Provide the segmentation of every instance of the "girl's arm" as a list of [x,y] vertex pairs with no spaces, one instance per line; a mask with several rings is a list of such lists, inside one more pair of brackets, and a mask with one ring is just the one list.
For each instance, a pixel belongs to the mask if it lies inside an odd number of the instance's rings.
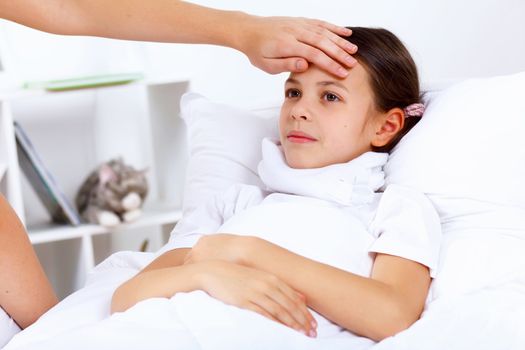
[[0,298],[0,305],[16,322],[22,328],[26,328],[34,322],[45,312],[57,303],[57,298],[39,262],[25,230],[17,216],[4,197],[0,195],[0,279],[1,283]]
[[134,305],[138,302],[149,298],[158,297],[164,297],[168,298],[172,296],[177,292],[189,292],[197,289],[192,272],[193,268],[183,268],[182,265],[187,254],[191,249],[189,248],[173,249],[163,254],[147,266],[135,276],[118,287],[112,296],[111,313],[124,311]]
[[298,293],[272,274],[225,261],[209,261],[193,264],[183,265],[184,260],[190,249],[174,249],[163,254],[137,275],[120,286],[113,295],[111,306],[111,312],[120,312],[126,310],[140,301],[150,298],[159,297],[169,298],[180,292],[189,292],[197,290],[203,290],[211,296],[228,304],[253,311],[311,336],[316,335],[312,332],[315,327],[314,320],[305,303],[304,297]]
[[424,306],[430,283],[430,275],[427,267],[415,262],[398,257],[382,254],[376,256],[371,277],[367,278],[308,259],[264,240],[254,237],[250,237],[220,234],[202,237],[187,258],[187,264],[210,259],[223,259],[238,263],[274,274],[295,289],[305,295],[308,306],[344,328],[377,341],[393,335],[407,328],[419,318]]
[[305,71],[310,61],[333,74],[344,77],[348,74],[345,68],[355,65],[356,61],[349,55],[356,52],[356,47],[339,36],[352,33],[347,29],[318,20],[284,17],[257,17],[242,12],[218,10],[176,0],[157,0],[153,1],[135,0],[0,0],[0,17],[41,30],[57,34],[98,36],[121,39],[168,42],[213,44],[234,48],[244,53],[254,65],[270,73],[279,73],[285,71]]

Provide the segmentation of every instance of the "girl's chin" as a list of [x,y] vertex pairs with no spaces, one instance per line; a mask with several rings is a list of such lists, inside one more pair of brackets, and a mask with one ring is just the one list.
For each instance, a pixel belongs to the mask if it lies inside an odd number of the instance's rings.
[[296,169],[307,169],[320,167],[323,165],[318,165],[314,162],[312,160],[296,159],[295,159],[291,157],[289,159],[287,156],[286,161],[287,165],[291,168]]

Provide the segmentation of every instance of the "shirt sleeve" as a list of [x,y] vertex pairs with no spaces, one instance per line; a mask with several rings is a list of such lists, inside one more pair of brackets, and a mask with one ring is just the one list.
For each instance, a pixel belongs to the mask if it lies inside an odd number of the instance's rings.
[[255,186],[238,184],[231,187],[229,189],[214,196],[203,205],[199,206],[188,215],[183,217],[176,225],[170,236],[168,243],[161,248],[158,255],[174,249],[183,248],[191,248],[204,235],[216,233],[223,223],[237,213],[261,202],[264,197],[262,190]]
[[377,238],[369,249],[370,253],[380,253],[392,255],[415,261],[428,267],[432,278],[435,277],[438,262],[441,239],[441,228],[439,216],[428,198],[421,193],[409,188],[397,185],[390,185],[383,194],[379,203],[376,215],[370,226],[372,234]]

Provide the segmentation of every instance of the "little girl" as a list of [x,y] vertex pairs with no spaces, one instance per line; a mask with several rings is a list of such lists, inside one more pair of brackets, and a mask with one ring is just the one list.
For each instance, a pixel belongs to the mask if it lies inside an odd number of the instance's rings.
[[[15,338],[8,350],[22,347],[62,349],[77,348],[177,348],[186,349],[305,348],[312,349],[363,348],[406,329],[420,317],[437,260],[441,233],[438,216],[424,195],[407,188],[393,185],[378,193],[385,181],[382,167],[387,160],[387,153],[423,114],[416,67],[406,48],[392,33],[382,29],[353,28],[352,42],[358,45],[358,65],[349,70],[348,78],[340,79],[326,73],[314,65],[302,73],[292,73],[285,84],[285,97],[279,121],[280,141],[264,139],[259,174],[266,189],[239,184],[214,198],[178,223],[168,244],[138,274],[110,279],[115,283],[131,277],[117,288],[98,287],[93,283],[76,294],[85,294],[83,312],[50,313],[26,335]],[[53,321],[66,317],[71,320],[62,329],[39,327],[42,322],[54,325]],[[112,294],[110,317],[95,308],[109,304],[108,292]],[[75,294],[62,303],[75,304]],[[100,302],[89,305],[96,295]],[[111,278],[103,273],[99,280]]]
[[178,223],[162,255],[137,275],[117,289],[112,299],[112,312],[123,311],[143,299],[160,296],[170,297],[177,293],[201,290],[226,303],[254,311],[313,337],[337,334],[342,328],[377,341],[407,328],[421,316],[438,253],[440,237],[439,218],[425,196],[406,188],[391,185],[382,193],[377,192],[384,184],[383,166],[387,160],[387,153],[423,114],[416,66],[406,48],[392,33],[382,29],[353,28],[352,40],[359,48],[356,57],[359,63],[345,79],[337,79],[314,66],[303,73],[292,73],[285,84],[285,101],[282,106],[279,124],[280,141],[263,140],[263,158],[258,170],[266,189],[245,185],[235,186]]

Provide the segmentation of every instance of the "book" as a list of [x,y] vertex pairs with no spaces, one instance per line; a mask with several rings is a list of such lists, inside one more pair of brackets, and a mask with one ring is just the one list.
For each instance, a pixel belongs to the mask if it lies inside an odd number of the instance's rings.
[[52,175],[46,167],[22,127],[16,122],[14,122],[14,128],[20,166],[23,172],[39,198],[51,216],[53,221],[59,223],[68,223],[76,226],[82,223],[79,213],[71,203],[60,188]]
[[130,83],[144,78],[143,73],[122,73],[120,74],[111,74],[90,76],[48,81],[28,82],[24,83],[24,88],[29,89],[43,89],[56,92],[61,91],[98,87],[105,86],[118,85]]

